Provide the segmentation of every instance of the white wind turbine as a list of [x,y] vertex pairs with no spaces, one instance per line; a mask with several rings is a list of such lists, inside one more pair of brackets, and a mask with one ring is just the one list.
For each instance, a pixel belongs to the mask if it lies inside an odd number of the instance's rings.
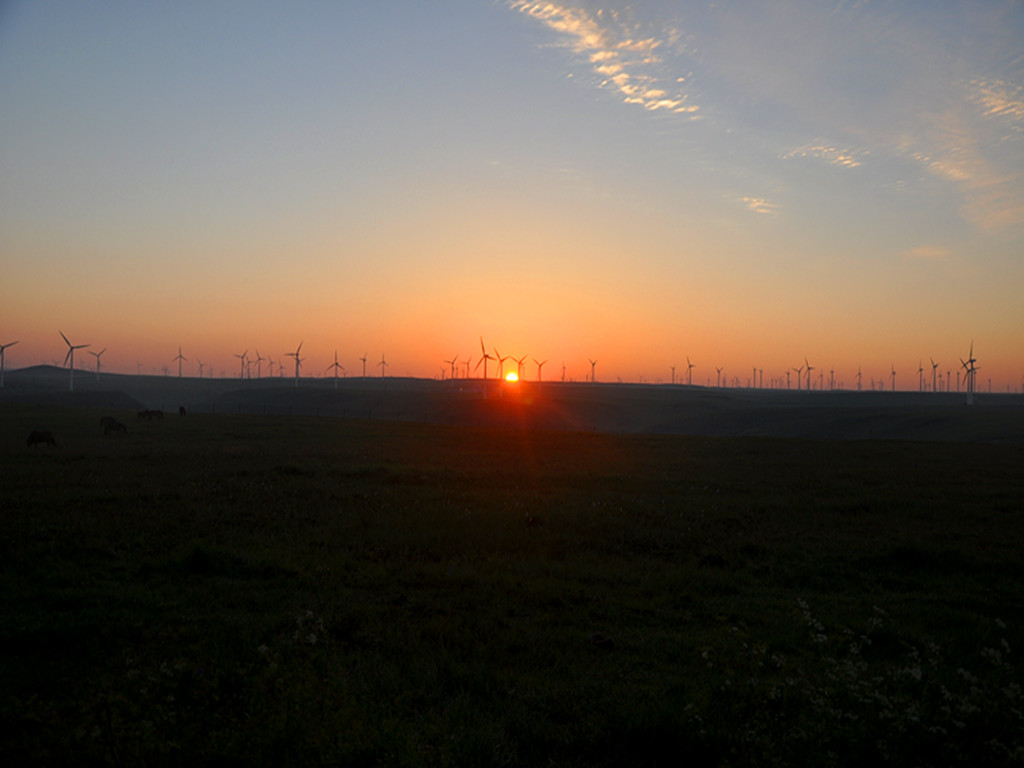
[[295,360],[295,386],[298,387],[300,374],[300,368],[303,358],[300,357],[300,353],[303,342],[300,342],[295,352],[291,353],[285,353],[286,356],[292,356]]
[[3,388],[4,384],[5,354],[5,350],[9,347],[16,345],[20,341],[14,341],[0,346],[0,388]]
[[180,379],[182,376],[182,362],[188,359],[182,355],[181,348],[179,344],[178,355],[174,358],[178,363],[178,378]]
[[96,359],[96,378],[98,381],[100,377],[101,359],[100,361],[101,355],[107,350],[105,348],[99,352],[94,352],[90,351],[90,354],[94,355]]
[[77,345],[72,345],[66,336],[59,330],[60,334],[65,341],[68,347],[68,351],[64,361],[65,366],[70,362],[69,371],[69,391],[73,391],[74,373],[74,351],[77,349],[84,348],[90,346],[89,344]]

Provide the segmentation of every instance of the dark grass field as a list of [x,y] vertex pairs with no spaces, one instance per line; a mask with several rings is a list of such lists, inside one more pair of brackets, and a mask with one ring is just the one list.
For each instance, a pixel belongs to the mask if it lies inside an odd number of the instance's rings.
[[[0,408],[0,757],[3,764],[214,765],[1017,765],[1024,761],[1024,679],[1017,656],[1024,643],[1024,448],[1018,445],[612,435],[526,429],[502,429],[292,416],[194,415],[140,423],[131,412],[109,412],[128,424],[127,435],[103,435],[97,410],[7,405]],[[25,447],[29,431],[52,430],[59,445]]]

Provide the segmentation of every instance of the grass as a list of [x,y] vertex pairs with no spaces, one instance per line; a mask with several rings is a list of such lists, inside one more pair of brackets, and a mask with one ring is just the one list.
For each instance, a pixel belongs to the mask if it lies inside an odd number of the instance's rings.
[[[0,760],[39,764],[454,765],[701,765],[1018,764],[1024,760],[1024,681],[1014,653],[1022,646],[1024,594],[1024,450],[1013,446],[607,436],[305,418],[194,416],[142,423],[122,413],[129,434],[104,436],[94,411],[4,407],[0,422]],[[23,441],[31,429],[51,429],[59,446],[26,448]]]

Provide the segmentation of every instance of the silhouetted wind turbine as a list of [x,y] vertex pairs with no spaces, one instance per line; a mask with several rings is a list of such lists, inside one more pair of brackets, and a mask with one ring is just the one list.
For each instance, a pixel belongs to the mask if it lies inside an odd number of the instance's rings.
[[240,354],[232,355],[240,359],[240,379],[244,379],[245,375],[245,370],[247,350]]
[[797,378],[798,386],[798,391],[801,391],[802,377],[804,366],[800,366],[799,368],[793,368],[792,370],[798,374]]
[[919,391],[923,391],[923,361],[919,361]]
[[261,379],[261,363],[263,359],[268,359],[261,356],[257,348],[256,352],[257,352],[256,364],[257,362],[257,380]]
[[292,356],[295,360],[295,386],[298,387],[300,374],[300,367],[302,360],[300,356],[301,347],[304,342],[301,341],[294,353],[284,353],[288,356]]
[[937,391],[936,382],[936,370],[939,364],[935,362],[931,357],[930,359],[931,364],[933,372],[933,393]]
[[716,386],[721,388],[721,373],[723,369],[722,367],[716,367],[717,378],[716,379]]
[[676,368],[675,364],[670,366],[671,374],[671,382],[673,386],[675,383],[675,376]]
[[381,368],[381,378],[385,377],[386,371],[387,366],[388,368],[388,363],[386,362],[384,353],[382,351],[382,356],[381,360],[378,364]]
[[455,368],[458,358],[457,354],[449,360],[442,361],[449,364],[450,368],[450,375],[451,379],[455,379]]
[[807,392],[811,391],[812,387],[811,380],[811,371],[815,369],[814,367],[810,365],[806,357],[805,358],[805,362],[807,374]]
[[96,357],[96,379],[99,380],[100,374],[101,363],[100,358],[102,354],[107,350],[105,348],[99,352],[94,352],[90,351],[90,353]]
[[861,368],[859,365],[857,375],[857,380],[858,382],[857,387],[858,391],[862,391],[862,373]]
[[695,366],[690,360],[687,355],[687,368],[688,382],[688,386],[692,386],[692,371]]
[[182,355],[180,344],[178,354],[174,359],[178,362],[179,373],[178,371],[178,378],[182,378],[182,362],[188,359]]
[[364,352],[364,355],[360,358],[359,358],[362,362],[362,377],[366,379],[366,371],[367,353]]
[[197,359],[197,363],[199,367],[199,378],[202,379],[203,377],[203,372],[206,364],[202,361]]
[[517,359],[513,358],[517,363],[517,377],[522,379],[523,375],[523,367],[528,356],[529,355],[525,355],[521,358]]
[[892,383],[891,385],[892,391],[895,391],[896,373],[894,368],[894,364],[891,364],[891,375]]
[[16,341],[5,344],[0,346],[0,388],[3,388],[4,384],[5,354],[5,350],[10,347],[15,345],[20,342]]
[[495,359],[487,353],[481,335],[480,341],[482,356],[474,368],[474,371],[479,368],[482,362],[484,367],[483,372],[483,378],[487,380],[487,360]]
[[538,371],[537,378],[538,382],[542,380],[542,369],[543,365],[547,362],[547,360],[543,361],[537,361],[535,358],[534,361],[537,366]]
[[344,368],[339,364],[337,356],[337,350],[335,350],[334,357],[334,363],[327,368],[326,370],[334,369],[334,386],[335,390],[337,387],[338,371],[339,369],[344,372]]
[[495,358],[497,359],[499,367],[499,372],[498,377],[499,379],[503,378],[503,365],[505,360],[510,359],[510,356],[501,356],[497,349],[495,347]]
[[72,345],[66,336],[59,330],[60,334],[65,341],[68,347],[68,351],[63,364],[67,365],[70,361],[69,372],[70,370],[69,381],[69,391],[73,391],[74,359],[74,350],[90,346],[89,344],[77,345]]
[[591,373],[591,383],[595,383],[596,381],[595,369],[597,360],[590,359],[588,358],[592,368]]
[[973,356],[973,342],[972,340],[968,359],[965,362],[961,357],[961,363],[964,370],[965,385],[967,390],[967,405],[973,405],[973,396],[975,389],[976,360]]

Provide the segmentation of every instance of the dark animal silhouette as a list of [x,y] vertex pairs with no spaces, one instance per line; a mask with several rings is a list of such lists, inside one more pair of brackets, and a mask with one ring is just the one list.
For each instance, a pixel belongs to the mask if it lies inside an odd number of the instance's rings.
[[179,409],[179,415],[181,416],[185,416],[186,414],[186,409],[184,406],[180,406]]
[[29,448],[39,444],[55,446],[57,445],[56,441],[52,433],[48,431],[37,431],[33,430],[30,434],[27,439],[26,443]]
[[104,434],[125,434],[128,432],[126,425],[111,418],[104,425]]
[[109,416],[105,416],[100,418],[100,424],[101,428],[105,430],[109,424],[117,423],[117,420],[113,417]]

